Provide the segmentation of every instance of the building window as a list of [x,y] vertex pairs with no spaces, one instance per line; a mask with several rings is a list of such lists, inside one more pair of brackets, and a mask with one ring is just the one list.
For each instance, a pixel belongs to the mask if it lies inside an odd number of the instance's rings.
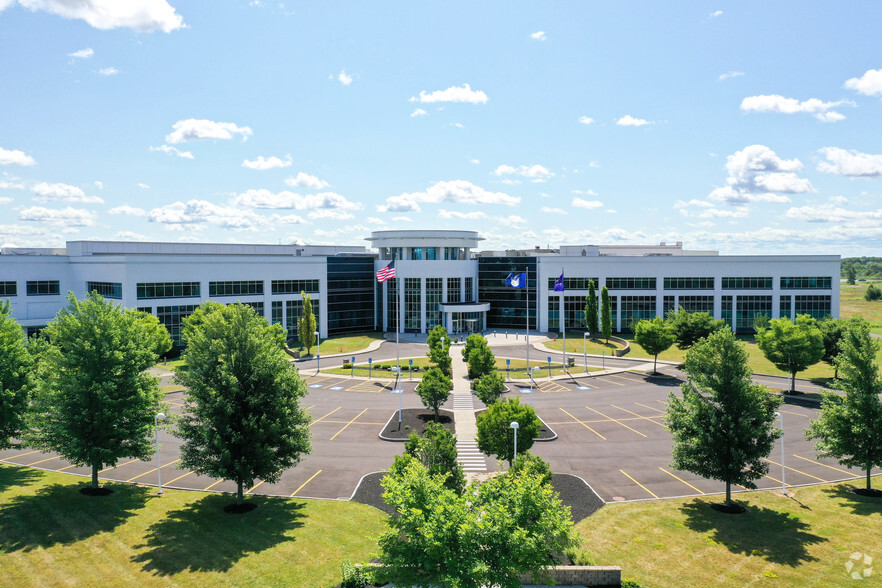
[[240,302],[241,304],[252,307],[255,311],[258,316],[264,317],[264,301],[257,301],[255,302]]
[[434,247],[426,247],[425,250],[425,260],[438,260],[438,253],[437,255],[438,248]]
[[[526,329],[529,316],[530,329],[537,328],[536,300],[537,280],[537,257],[478,257],[478,299],[491,305],[486,317],[486,327],[493,329]],[[508,274],[527,272],[528,278],[527,288],[513,289],[504,282]]]
[[447,278],[447,297],[446,301],[449,303],[454,302],[460,302],[462,298],[461,285],[461,278]]
[[60,285],[59,281],[27,281],[27,296],[60,295]]
[[475,302],[473,287],[473,277],[465,277],[464,280],[464,296],[463,300],[466,302]]
[[807,314],[817,319],[823,318],[831,314],[831,296],[827,295],[799,295],[795,297],[795,311],[796,315],[803,314]]
[[434,326],[442,324],[442,319],[440,307],[442,299],[442,294],[443,278],[426,278],[426,331],[431,330]]
[[157,307],[157,317],[160,323],[166,327],[174,344],[179,347],[182,345],[182,321],[196,311],[197,305],[181,305],[179,306],[161,306]]
[[359,331],[372,330],[375,324],[374,298],[374,290],[376,282],[373,258],[365,256],[347,256],[341,255],[327,258],[327,276],[326,295],[324,296],[327,320],[326,327],[329,335],[344,332],[350,333]]
[[679,307],[682,308],[688,312],[704,312],[713,315],[714,313],[714,296],[679,296]]
[[655,296],[621,296],[621,330],[633,330],[632,324],[645,319],[653,319],[656,315],[656,300]]
[[284,310],[283,301],[276,300],[271,302],[271,324],[283,324],[283,320]]
[[669,312],[676,310],[675,307],[675,296],[663,296],[663,313],[666,318]]
[[272,294],[300,294],[301,292],[312,293],[319,293],[319,279],[307,279],[305,280],[272,280],[271,285]]
[[209,297],[235,296],[262,295],[264,290],[263,281],[218,281],[214,282],[209,282]]
[[17,296],[17,281],[0,281],[0,296],[6,296],[8,297]]
[[[584,316],[585,298],[581,296],[564,296],[564,324],[567,329],[580,328],[584,328]],[[548,326],[549,330],[560,330],[560,296],[549,295],[548,300]]]
[[831,289],[831,285],[832,281],[831,277],[780,277],[780,289]]
[[733,302],[733,296],[721,296],[721,319],[727,322],[731,330],[733,326],[733,318],[732,314]]
[[393,278],[384,282],[387,289],[387,314],[388,320],[386,329],[400,332],[399,303],[398,278]]
[[94,291],[105,298],[118,299],[122,299],[122,283],[98,282],[86,281],[86,290],[90,293]]
[[[564,291],[573,290],[589,290],[589,282],[593,281],[596,287],[599,282],[597,277],[590,278],[588,277],[568,277],[564,276]],[[558,278],[550,277],[548,280],[548,289],[553,291],[554,285]]]
[[733,289],[744,289],[748,290],[767,289],[772,289],[772,277],[722,277],[722,289],[726,290]]
[[45,329],[46,325],[39,326],[30,326],[26,327],[26,335],[28,339],[35,336],[39,336],[42,330]]
[[656,289],[656,277],[626,277],[622,278],[615,277],[606,279],[606,285],[609,290],[652,290]]
[[[298,321],[302,315],[303,305],[303,300],[285,300],[286,310],[286,327],[288,340],[298,339],[299,331]],[[316,324],[316,330],[320,330],[320,305],[318,300],[311,299],[312,308]]]
[[137,295],[137,299],[178,298],[196,298],[200,297],[200,282],[175,282],[173,283],[138,283],[136,287]]
[[714,290],[714,277],[666,277],[664,280],[664,290]]
[[772,313],[772,296],[740,296],[737,298],[736,317],[736,331],[753,331],[756,317],[765,316],[771,319]]
[[153,314],[153,310],[152,307],[137,307],[137,311],[143,312],[147,314]]
[[779,318],[785,318],[792,319],[792,298],[790,295],[780,296],[779,313]]
[[405,315],[404,319],[405,327],[405,332],[419,332],[421,325],[421,278],[405,278],[405,290],[404,294],[405,298]]
[[444,260],[460,260],[465,259],[464,252],[462,248],[449,247],[444,247]]
[[419,247],[415,247],[411,249],[411,259],[414,260],[422,260],[423,258],[423,248]]

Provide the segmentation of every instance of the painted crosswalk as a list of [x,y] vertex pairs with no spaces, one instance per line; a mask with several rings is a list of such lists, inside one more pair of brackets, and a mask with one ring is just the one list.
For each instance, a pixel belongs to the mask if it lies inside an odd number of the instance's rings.
[[457,461],[462,467],[465,472],[487,472],[486,456],[477,449],[477,443],[473,441],[462,441],[456,443],[458,456]]
[[453,410],[474,410],[474,407],[472,394],[457,394],[455,393],[452,395],[453,399]]

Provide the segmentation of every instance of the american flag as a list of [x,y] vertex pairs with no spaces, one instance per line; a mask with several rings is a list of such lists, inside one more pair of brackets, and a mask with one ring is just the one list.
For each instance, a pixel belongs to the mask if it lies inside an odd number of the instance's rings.
[[394,265],[395,261],[393,259],[388,265],[381,269],[377,273],[377,281],[381,283],[389,279],[395,278],[395,270]]

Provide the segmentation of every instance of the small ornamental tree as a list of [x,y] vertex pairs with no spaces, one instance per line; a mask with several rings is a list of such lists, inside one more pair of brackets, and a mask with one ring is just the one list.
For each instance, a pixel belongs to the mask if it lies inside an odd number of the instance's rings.
[[237,486],[237,505],[243,505],[243,489],[259,479],[272,483],[278,480],[284,470],[296,464],[302,455],[311,451],[308,426],[310,417],[297,403],[306,393],[306,386],[284,351],[284,331],[279,324],[271,325],[250,307],[242,304],[202,306],[184,321],[184,340],[188,344],[183,356],[186,368],[177,372],[178,381],[187,388],[185,409],[176,434],[184,440],[181,450],[181,464],[197,473],[234,481]]
[[[411,434],[409,439],[405,444],[405,454],[417,459],[434,475],[442,474],[447,476],[444,483],[446,487],[461,495],[464,491],[466,485],[464,473],[462,467],[457,461],[456,437],[444,426],[438,423],[430,423],[421,435]],[[402,457],[397,455],[396,460]]]
[[585,315],[585,326],[591,336],[597,336],[601,330],[598,327],[598,308],[596,291],[594,281],[590,279],[588,287],[588,295],[586,296]]
[[604,285],[601,290],[601,329],[604,339],[608,342],[612,334],[612,323],[610,299],[608,289]]
[[552,473],[549,464],[540,457],[528,451],[523,453],[519,453],[511,467],[512,472],[526,471],[527,475],[538,478],[543,483],[551,483],[552,479]]
[[671,347],[676,339],[676,335],[668,323],[660,317],[656,317],[648,320],[641,320],[637,322],[634,328],[635,335],[634,340],[638,344],[648,353],[654,357],[653,374],[657,373],[657,356]]
[[476,438],[478,449],[487,455],[494,455],[503,460],[508,461],[511,465],[514,449],[514,433],[511,427],[511,422],[518,422],[517,441],[517,454],[528,451],[532,447],[541,427],[541,422],[532,407],[521,404],[518,398],[512,398],[491,404],[486,411],[477,416],[477,434]]
[[439,411],[440,407],[449,397],[452,387],[451,379],[444,375],[440,369],[434,367],[427,370],[423,376],[416,390],[425,408],[434,410],[434,420],[437,422],[439,418]]
[[704,312],[690,312],[681,307],[677,311],[669,311],[666,319],[673,329],[676,337],[677,348],[684,350],[688,349],[701,339],[705,338],[713,332],[728,327],[725,320],[714,320],[711,314]]
[[463,361],[468,362],[471,352],[478,347],[486,347],[488,344],[485,338],[480,334],[476,333],[468,336],[466,339],[465,344],[461,352]]
[[429,349],[427,356],[434,366],[440,369],[445,376],[452,377],[452,361],[449,351],[451,342],[451,338],[445,328],[441,325],[436,325],[429,333],[427,339],[427,344]]
[[495,356],[488,345],[476,346],[470,353],[468,361],[468,374],[471,379],[479,378],[496,370],[495,363]]
[[32,363],[25,336],[21,327],[11,315],[11,303],[7,300],[0,302],[0,449],[12,447],[11,438],[19,437],[25,426],[25,414],[28,402],[27,377]]
[[[866,493],[871,494],[871,468],[882,466],[882,403],[879,396],[882,391],[882,381],[875,359],[880,347],[879,341],[871,337],[868,324],[862,320],[849,323],[841,343],[841,351],[836,361],[842,375],[837,384],[845,393],[844,398],[831,393],[825,396],[819,417],[812,421],[806,434],[808,438],[817,440],[816,447],[822,457],[834,457],[842,464],[851,467],[861,467],[866,473]],[[882,495],[882,492],[876,491],[874,495]]]
[[775,427],[775,411],[783,400],[769,394],[766,387],[753,383],[747,361],[747,353],[730,330],[721,330],[696,343],[686,354],[685,369],[689,379],[681,386],[682,398],[669,394],[665,422],[674,439],[672,467],[726,483],[726,505],[732,508],[731,485],[736,484],[755,489],[754,481],[768,472],[768,464],[764,461],[782,432]]
[[768,328],[759,328],[756,333],[757,345],[767,359],[779,369],[788,373],[791,380],[790,393],[795,393],[795,377],[797,373],[822,360],[825,352],[822,333],[816,324],[816,320],[808,315],[802,314],[797,316],[796,321],[792,322],[789,318],[773,319],[769,320]]
[[317,330],[316,319],[312,308],[311,297],[303,291],[301,291],[303,305],[302,310],[302,314],[297,321],[298,325],[298,337],[300,342],[306,349],[307,355],[309,355],[312,347],[316,341],[315,333]]
[[496,402],[506,390],[505,381],[503,377],[495,370],[477,379],[474,386],[476,396],[487,406],[489,406]]
[[823,361],[834,367],[834,378],[838,378],[838,366],[836,360],[840,352],[840,344],[845,334],[847,327],[847,322],[843,320],[827,316],[816,323],[821,332],[823,337],[824,352]]
[[55,451],[74,464],[91,466],[91,489],[98,489],[98,472],[106,466],[113,466],[122,458],[147,460],[154,452],[154,416],[164,408],[161,402],[163,395],[157,378],[147,372],[172,345],[169,334],[156,318],[140,311],[126,310],[93,292],[80,301],[72,293],[67,296],[68,303],[42,331],[49,341],[41,351],[34,381],[34,403],[27,438],[28,444],[40,449]]

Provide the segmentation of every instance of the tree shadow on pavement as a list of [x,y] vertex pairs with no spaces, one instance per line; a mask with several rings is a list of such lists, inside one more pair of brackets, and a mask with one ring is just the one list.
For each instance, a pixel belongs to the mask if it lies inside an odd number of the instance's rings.
[[303,503],[262,497],[248,499],[258,504],[256,509],[244,514],[226,514],[223,510],[231,501],[230,495],[209,495],[182,509],[168,512],[164,519],[146,529],[145,543],[134,547],[143,552],[133,557],[131,561],[143,564],[143,570],[162,576],[188,572],[206,571],[225,572],[248,554],[261,552],[285,541],[295,540],[290,531],[303,526]]
[[792,514],[747,504],[744,514],[725,514],[712,509],[709,502],[697,499],[682,506],[681,511],[686,515],[685,526],[697,532],[708,533],[707,540],[723,546],[733,553],[761,557],[770,562],[785,565],[796,566],[806,562],[818,559],[808,554],[806,546],[827,541],[827,539],[809,532],[809,525]]

